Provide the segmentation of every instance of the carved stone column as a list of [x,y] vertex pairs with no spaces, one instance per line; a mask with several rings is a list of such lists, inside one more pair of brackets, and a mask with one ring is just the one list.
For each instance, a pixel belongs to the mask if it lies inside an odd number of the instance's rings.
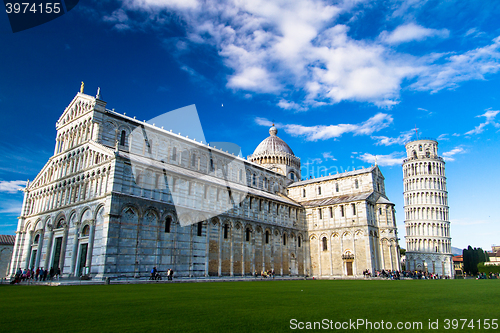
[[[67,243],[68,233],[69,226],[67,224],[64,229],[63,238],[61,248],[61,253],[60,262],[59,260],[58,266],[61,270],[61,274],[62,273],[64,269],[64,265],[66,254],[66,247]],[[57,268],[55,268],[56,270],[57,272]]]
[[[49,266],[51,254],[52,251],[51,250],[52,245],[53,233],[52,225],[49,224],[47,227],[48,229],[47,235],[48,241],[47,239],[46,255],[44,263],[44,269],[49,269]],[[39,249],[42,250],[44,249]]]
[[41,254],[43,247],[44,234],[43,231],[40,235],[39,239],[38,248],[35,260],[35,266],[34,264],[35,269],[39,267],[40,263]]
[[234,276],[234,266],[233,262],[234,258],[233,243],[234,239],[233,235],[235,227],[232,227],[232,225],[229,231],[230,231],[230,275],[231,277]]
[[87,264],[89,274],[90,274],[92,257],[93,247],[94,242],[95,226],[95,220],[90,220],[90,228],[88,244],[88,248],[86,262],[86,266]]
[[76,267],[75,268],[76,263],[78,248],[79,239],[78,238],[79,234],[80,222],[76,222],[75,225],[75,232],[73,240],[73,246],[71,259],[69,276],[73,276],[75,275]]
[[219,244],[218,249],[218,276],[220,277],[222,274],[222,266],[221,268],[222,262],[222,258],[221,254],[222,248],[222,235],[223,229],[221,223],[221,221],[219,221],[218,228],[218,240]]
[[25,242],[25,261],[23,267],[23,269],[28,269],[29,267],[29,262],[31,258],[31,245],[33,233],[33,231],[27,231],[27,242]]
[[209,264],[210,244],[210,234],[211,222],[209,218],[207,221],[206,241],[206,245],[205,264],[205,277],[208,277],[209,275]]

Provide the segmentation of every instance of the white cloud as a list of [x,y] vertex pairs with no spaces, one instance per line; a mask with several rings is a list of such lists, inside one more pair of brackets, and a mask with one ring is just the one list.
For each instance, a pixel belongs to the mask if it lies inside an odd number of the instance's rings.
[[474,38],[476,38],[485,35],[485,33],[480,31],[476,28],[471,28],[466,32],[464,36],[466,37],[471,36]]
[[330,160],[334,161],[338,160],[330,153],[332,152],[323,152],[322,155],[325,160],[326,161]]
[[414,23],[408,23],[398,27],[393,31],[389,33],[387,31],[383,31],[380,35],[380,39],[384,42],[390,44],[395,45],[412,41],[421,41],[427,39],[425,38],[434,37],[447,38],[449,35],[449,31],[446,29],[440,29],[440,30],[425,28],[421,26]]
[[435,62],[439,60],[439,63],[430,63],[421,67],[422,71],[420,72],[416,82],[409,86],[415,90],[430,91],[434,93],[444,89],[452,89],[457,87],[458,83],[471,80],[484,80],[486,74],[497,73],[500,69],[500,37],[493,39],[492,44],[460,54],[453,53],[445,54],[435,54],[433,61]]
[[450,162],[455,160],[455,158],[453,156],[457,154],[461,154],[466,152],[466,150],[461,147],[456,147],[450,151],[446,152],[445,152],[442,154],[445,160],[446,161]]
[[375,164],[382,166],[387,166],[400,165],[403,163],[403,159],[405,158],[404,153],[400,152],[393,152],[393,153],[386,155],[373,155],[369,153],[364,153],[357,158],[367,163]]
[[25,180],[18,180],[16,181],[0,181],[0,192],[15,193],[25,188],[26,182]]
[[114,25],[115,29],[120,30],[128,30],[133,28],[129,25],[134,23],[130,21],[130,20],[125,10],[124,10],[120,8],[120,9],[115,10],[111,15],[105,15],[103,18],[104,21],[114,23]]
[[490,124],[499,129],[500,125],[500,124],[495,122],[495,118],[496,116],[500,111],[496,110],[492,110],[488,109],[484,114],[476,116],[477,117],[483,117],[487,118],[485,122],[480,124],[473,129],[465,133],[465,135],[469,135],[478,134],[482,133],[484,131],[484,127]]
[[447,138],[448,134],[442,134],[438,136],[437,139],[439,141],[444,141],[449,140],[448,136]]
[[154,10],[161,9],[173,8],[184,9],[191,9],[195,8],[201,4],[196,0],[126,0],[125,3],[129,6],[133,8]]
[[271,127],[273,124],[273,122],[268,120],[264,118],[258,117],[257,118],[256,116],[255,121],[258,125]]
[[301,165],[306,166],[317,164],[322,164],[323,160],[320,158],[308,158],[307,161],[306,161]]
[[22,206],[22,202],[18,201],[10,200],[6,201],[4,201],[0,203],[0,214],[15,214],[19,215],[21,212]]
[[[497,72],[500,68],[500,38],[495,39],[492,44],[462,53],[429,54],[416,56],[398,51],[397,44],[413,41],[422,41],[429,38],[446,38],[449,34],[448,30],[425,28],[413,22],[415,18],[405,18],[406,22],[391,32],[384,32],[376,39],[354,39],[349,32],[349,26],[338,21],[338,17],[355,17],[366,5],[361,1],[343,0],[330,4],[321,0],[300,0],[285,2],[281,0],[255,0],[251,1],[229,0],[122,0],[122,7],[103,19],[123,30],[133,27],[144,30],[161,31],[162,26],[173,22],[164,16],[165,11],[173,13],[186,31],[181,43],[175,43],[178,52],[186,53],[191,49],[199,55],[201,45],[215,48],[228,71],[226,87],[235,91],[243,91],[243,95],[250,93],[271,94],[276,96],[276,104],[283,109],[302,111],[312,107],[348,101],[368,102],[382,108],[389,108],[398,103],[401,89],[408,84],[410,89],[435,92],[456,87],[462,81],[482,79],[488,74]],[[392,12],[396,16],[401,16],[399,7],[407,9],[420,6],[417,1],[407,0]]]
[[290,110],[303,111],[307,110],[307,109],[292,101],[287,101],[283,99],[281,99],[278,103],[277,105],[281,108],[286,110]]
[[415,130],[409,130],[409,131],[401,133],[398,137],[394,138],[389,137],[385,136],[372,136],[372,139],[377,140],[376,145],[380,145],[389,146],[395,144],[403,145],[410,140],[413,135],[414,131]]
[[[341,137],[344,133],[351,133],[354,135],[370,135],[387,127],[393,122],[393,118],[389,114],[379,113],[365,121],[359,124],[350,124],[326,125],[306,126],[294,124],[283,124],[279,123],[275,124],[277,128],[283,128],[285,132],[293,136],[304,136],[307,141],[313,141],[324,140]],[[269,126],[273,123],[264,118],[256,118],[255,120],[257,124],[264,126]]]

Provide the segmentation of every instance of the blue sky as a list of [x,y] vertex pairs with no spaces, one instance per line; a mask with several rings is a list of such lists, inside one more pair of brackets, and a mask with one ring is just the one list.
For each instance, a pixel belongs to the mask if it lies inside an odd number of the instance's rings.
[[303,176],[317,176],[373,165],[375,154],[385,177],[387,195],[396,205],[401,247],[405,247],[401,160],[405,156],[404,141],[415,138],[415,126],[420,136],[439,139],[439,154],[445,157],[448,182],[452,245],[462,248],[468,245],[490,249],[491,244],[500,244],[499,177],[495,167],[499,164],[500,101],[498,95],[500,84],[500,5],[494,1],[319,1],[307,0],[285,1],[246,1],[151,0],[80,1],[71,12],[41,26],[13,34],[5,14],[0,14],[0,109],[3,127],[0,136],[0,234],[14,234],[23,196],[18,190],[27,179],[33,179],[53,153],[55,140],[55,122],[80,88],[80,81],[85,81],[85,92],[94,95],[98,86],[108,107],[147,120],[162,113],[192,104],[196,105],[207,141],[229,141],[240,145],[245,157],[268,135],[268,126],[274,119],[279,129],[279,134],[301,159]]

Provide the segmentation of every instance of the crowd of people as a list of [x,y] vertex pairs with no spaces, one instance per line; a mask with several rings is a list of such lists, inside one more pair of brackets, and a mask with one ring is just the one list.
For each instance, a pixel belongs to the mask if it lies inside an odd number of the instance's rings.
[[364,270],[363,274],[365,278],[375,277],[392,279],[393,280],[400,280],[401,278],[418,279],[448,279],[451,277],[442,275],[431,273],[423,271],[404,271],[388,270],[376,271],[372,273],[368,270]]
[[19,267],[15,275],[14,280],[11,281],[11,285],[25,281],[29,282],[34,281],[51,281],[55,279],[59,279],[61,275],[61,271],[60,268],[54,269],[55,268],[45,269],[42,267],[36,269],[27,269],[21,270]]
[[479,280],[482,279],[499,279],[499,273],[495,273],[497,274],[490,272],[487,276],[487,274],[483,272],[484,273],[478,273],[478,276],[475,278]]
[[[275,272],[274,270],[270,270],[266,271],[262,270],[260,274],[261,278],[273,278],[273,280],[275,276]],[[255,271],[255,277],[258,277],[259,275],[257,271]]]

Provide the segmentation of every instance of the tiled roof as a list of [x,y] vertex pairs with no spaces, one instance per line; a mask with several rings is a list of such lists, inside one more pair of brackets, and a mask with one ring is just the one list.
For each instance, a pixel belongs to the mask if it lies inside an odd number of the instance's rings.
[[350,195],[336,196],[300,202],[305,208],[311,207],[315,207],[335,205],[340,204],[358,201],[367,200],[370,202],[380,204],[389,204],[394,205],[386,198],[375,192],[365,192],[358,194],[354,195]]
[[500,249],[499,251],[493,252],[487,252],[488,256],[491,257],[500,257]]
[[454,261],[452,262],[463,262],[463,255],[456,255],[458,256],[453,256],[452,260]]
[[378,166],[373,166],[369,168],[365,168],[347,172],[317,178],[309,179],[293,183],[293,184],[289,185],[289,188],[304,185],[310,184],[318,182],[326,181],[344,177],[357,175],[360,174],[372,172]]
[[302,202],[300,203],[305,207],[313,207],[326,206],[356,201],[363,200],[367,199],[373,192],[366,192],[368,193],[364,193],[356,195],[339,196],[335,197],[330,197]]
[[13,235],[0,235],[0,245],[14,245],[15,241],[15,236]]

